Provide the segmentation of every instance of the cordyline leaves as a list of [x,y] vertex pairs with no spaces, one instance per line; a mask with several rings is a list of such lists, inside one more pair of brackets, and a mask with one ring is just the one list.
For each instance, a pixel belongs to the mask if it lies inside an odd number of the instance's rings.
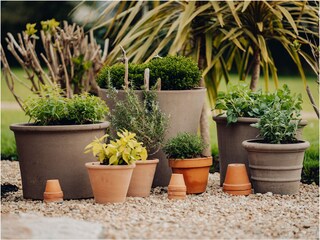
[[[296,64],[303,80],[306,83],[304,74],[299,55],[311,62],[312,58],[306,52],[292,48],[291,44],[296,40],[303,44],[315,47],[307,38],[306,33],[318,39],[318,5],[307,1],[270,1],[262,0],[260,1],[154,1],[111,2],[106,6],[94,28],[106,26],[109,34],[114,33],[113,49],[110,53],[106,63],[111,64],[115,63],[120,54],[119,44],[123,46],[132,62],[141,62],[148,61],[157,55],[180,54],[193,57],[203,71],[203,77],[205,78],[209,96],[213,103],[220,82],[223,77],[228,82],[228,74],[232,66],[236,66],[240,80],[244,80],[252,70],[251,63],[253,59],[254,52],[258,50],[260,57],[260,66],[263,70],[265,81],[269,81],[269,71],[276,86],[278,87],[277,70],[267,41],[274,40],[281,43]],[[105,21],[105,16],[109,14],[113,9],[117,10],[113,18]],[[265,82],[266,89],[269,86]]]

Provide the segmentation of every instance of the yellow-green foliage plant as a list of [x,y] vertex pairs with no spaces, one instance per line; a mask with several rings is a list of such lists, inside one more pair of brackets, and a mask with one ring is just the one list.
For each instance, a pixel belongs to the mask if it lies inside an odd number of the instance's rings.
[[137,134],[124,130],[120,132],[116,132],[119,138],[115,140],[111,140],[108,144],[104,141],[110,136],[107,134],[100,138],[95,139],[89,144],[85,148],[85,153],[92,152],[95,157],[97,157],[101,165],[129,165],[133,164],[138,160],[146,160],[148,155],[147,151],[142,142],[138,142],[135,137]]

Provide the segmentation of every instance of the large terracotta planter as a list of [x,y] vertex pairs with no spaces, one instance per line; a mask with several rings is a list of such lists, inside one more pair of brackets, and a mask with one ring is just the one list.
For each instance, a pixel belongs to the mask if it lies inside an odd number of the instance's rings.
[[102,165],[98,162],[92,162],[84,164],[87,168],[94,197],[96,203],[115,203],[124,202],[126,198],[133,170],[136,166],[135,164],[127,165]]
[[[248,156],[246,151],[242,146],[242,142],[249,139],[256,139],[259,134],[259,130],[256,128],[250,126],[250,125],[259,121],[259,118],[238,118],[237,122],[227,125],[227,118],[224,116],[217,116],[212,118],[216,122],[217,130],[218,144],[219,156],[220,178],[220,187],[224,182],[228,164],[233,163],[242,163],[246,165],[247,171],[250,179],[250,173],[249,169]],[[302,131],[303,127],[307,125],[307,121],[301,121],[299,126],[301,127],[297,132],[297,138],[301,139],[302,135]]]
[[[181,132],[188,132],[196,135],[199,125],[202,108],[205,102],[206,96],[206,88],[198,88],[193,90],[157,91],[157,96],[160,108],[169,118],[168,129],[165,137],[165,141]],[[153,183],[153,186],[168,186],[172,172],[168,164],[167,158],[164,152],[161,150],[151,157],[159,159]],[[114,102],[109,99],[107,93],[107,89],[100,89],[99,94],[102,99],[105,100],[111,111],[114,109]],[[122,90],[118,90],[118,99],[124,99],[126,93]],[[140,99],[142,99],[142,91],[136,91]]]
[[11,124],[10,129],[14,132],[16,141],[19,163],[22,181],[23,197],[29,199],[36,199],[43,200],[43,194],[45,189],[47,179],[58,179],[64,194],[64,199],[70,199],[91,198],[93,195],[84,163],[95,160],[94,156],[88,154],[84,154],[84,147],[96,137],[100,137],[104,135],[106,130],[110,122],[102,122],[104,123],[81,125],[40,126],[29,124]]
[[187,193],[190,194],[201,193],[205,192],[208,180],[210,166],[212,165],[212,157],[203,157],[205,158],[183,159],[169,159],[169,164],[172,169],[173,173],[183,174],[185,183],[187,188]]
[[248,153],[249,164],[253,186],[255,193],[262,193],[271,192],[277,194],[294,194],[298,192],[300,183],[302,167],[303,167],[304,151],[311,145],[306,141],[300,141],[299,143],[289,144],[267,144],[255,139],[256,140],[245,140],[242,144]]
[[133,172],[127,195],[127,196],[136,197],[147,197],[149,196],[156,168],[157,165],[159,161],[159,159],[154,159],[152,160],[140,161],[136,161],[136,167],[133,171]]

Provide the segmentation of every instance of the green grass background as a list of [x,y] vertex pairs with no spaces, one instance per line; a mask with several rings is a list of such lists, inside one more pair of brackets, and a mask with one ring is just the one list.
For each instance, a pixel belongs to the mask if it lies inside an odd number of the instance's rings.
[[[311,143],[311,148],[307,151],[311,151],[316,154],[308,154],[311,156],[319,156],[319,121],[315,118],[315,114],[307,96],[302,80],[297,76],[290,77],[286,76],[280,77],[279,78],[280,87],[281,86],[286,83],[293,92],[302,94],[303,102],[303,111],[312,113],[314,117],[313,119],[308,119],[308,124],[303,131],[303,138]],[[2,159],[11,156],[15,156],[16,154],[15,142],[13,132],[9,130],[9,125],[13,123],[25,122],[29,120],[22,110],[5,109],[1,109],[1,153]],[[1,79],[1,102],[15,102],[14,98],[9,90],[3,77]],[[218,154],[216,126],[213,120],[210,117],[210,130],[212,150],[214,155]],[[22,99],[26,99],[30,95],[30,91],[17,81],[15,85],[16,92]],[[313,77],[308,77],[308,84],[316,101],[319,99],[319,93],[318,86]],[[14,72],[19,78],[23,79],[25,74],[21,69],[15,69]],[[222,82],[219,89],[221,91],[226,91],[226,84]],[[237,76],[232,74],[231,79],[233,83],[237,83]],[[263,79],[260,79],[260,88],[264,89],[264,84]],[[270,80],[270,91],[274,91],[275,87]]]

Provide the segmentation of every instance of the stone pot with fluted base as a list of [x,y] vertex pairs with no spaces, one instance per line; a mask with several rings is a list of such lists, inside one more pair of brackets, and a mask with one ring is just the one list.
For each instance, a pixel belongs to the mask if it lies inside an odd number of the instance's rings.
[[253,187],[255,193],[264,193],[271,192],[275,194],[289,195],[298,193],[300,184],[302,167],[303,167],[303,162],[305,150],[310,146],[309,142],[300,140],[296,143],[286,144],[271,144],[265,143],[261,140],[253,139],[255,140],[247,140],[242,143],[243,147],[248,153],[249,165]]

